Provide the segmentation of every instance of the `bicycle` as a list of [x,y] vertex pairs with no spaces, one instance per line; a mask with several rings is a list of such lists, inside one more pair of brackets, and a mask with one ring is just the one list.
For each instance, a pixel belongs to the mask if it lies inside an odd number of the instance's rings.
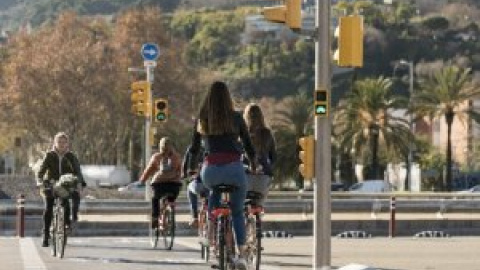
[[66,222],[66,218],[70,218],[66,215],[67,211],[67,207],[70,207],[68,200],[69,200],[72,191],[76,190],[78,183],[78,179],[74,176],[70,174],[66,174],[61,176],[59,180],[55,184],[48,182],[45,188],[53,191],[54,198],[54,204],[52,222],[50,229],[50,237],[52,252],[51,252],[53,257],[64,258],[65,249],[67,242],[68,234]]
[[262,243],[262,222],[261,217],[264,211],[263,206],[259,205],[257,202],[263,198],[263,194],[258,192],[252,191],[247,191],[247,199],[245,203],[246,229],[246,255],[247,265],[255,267],[250,269],[260,270],[261,256],[263,250]]
[[235,244],[234,243],[232,227],[232,219],[230,207],[230,194],[235,191],[237,187],[230,185],[222,185],[213,186],[213,191],[219,192],[221,195],[221,200],[220,205],[212,210],[212,215],[211,219],[214,227],[214,232],[212,242],[213,242],[214,252],[218,259],[218,264],[216,267],[221,270],[234,269]]
[[261,258],[263,249],[262,244],[262,216],[264,211],[263,202],[268,193],[271,177],[267,175],[260,173],[253,174],[249,173],[248,175],[247,190],[247,194],[244,208],[246,224],[246,258],[249,269],[260,270]]
[[170,250],[172,249],[175,236],[175,201],[171,198],[175,198],[175,195],[168,193],[160,201],[160,214],[156,223],[154,227],[150,226],[149,234],[150,236],[150,241],[153,248],[157,248],[160,233],[163,237],[165,249]]
[[200,196],[202,200],[201,208],[198,215],[198,230],[199,242],[201,249],[200,248],[201,254],[201,258],[205,260],[205,262],[209,262],[210,252],[210,246],[206,243],[205,239],[208,239],[208,197],[206,196]]

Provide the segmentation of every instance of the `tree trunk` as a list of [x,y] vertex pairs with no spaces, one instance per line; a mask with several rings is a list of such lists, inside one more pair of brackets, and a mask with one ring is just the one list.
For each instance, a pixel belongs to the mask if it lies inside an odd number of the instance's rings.
[[451,190],[452,192],[452,151],[451,134],[451,130],[455,113],[453,111],[449,111],[445,113],[445,115],[447,126],[447,143],[446,156],[447,160],[446,181],[446,191],[450,192]]

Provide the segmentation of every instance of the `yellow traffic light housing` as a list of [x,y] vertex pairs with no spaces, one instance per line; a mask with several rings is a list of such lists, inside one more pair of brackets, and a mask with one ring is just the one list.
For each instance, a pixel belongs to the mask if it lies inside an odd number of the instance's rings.
[[132,109],[132,113],[133,113],[139,116],[150,116],[150,106],[149,101],[151,89],[151,84],[147,81],[136,81],[131,84],[131,89],[132,91],[131,95]]
[[339,18],[339,25],[337,30],[336,35],[338,39],[338,48],[334,55],[334,58],[337,62],[338,66],[345,67],[363,67],[363,39],[364,35],[363,22],[363,17],[358,15],[353,16],[345,16]]
[[168,119],[168,100],[163,98],[158,98],[160,99],[155,99],[154,104],[154,121],[157,122],[166,122]]
[[314,137],[312,136],[304,136],[306,137],[301,137],[298,142],[301,148],[301,150],[299,153],[299,157],[302,163],[301,163],[299,167],[299,171],[305,180],[306,179],[312,179],[314,176],[314,158],[315,144]]
[[328,93],[326,89],[321,89],[319,90],[315,90],[314,103],[314,107],[315,115],[322,117],[328,117],[329,113],[329,98]]
[[301,12],[301,0],[285,0],[285,5],[282,5],[273,7],[269,7],[263,8],[262,12],[266,20],[279,23],[284,23],[293,30],[300,30],[302,25]]

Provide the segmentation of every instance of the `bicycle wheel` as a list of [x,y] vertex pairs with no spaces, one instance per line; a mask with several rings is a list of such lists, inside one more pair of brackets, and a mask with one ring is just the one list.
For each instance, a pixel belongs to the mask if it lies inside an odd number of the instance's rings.
[[158,244],[159,234],[160,234],[158,225],[158,221],[155,227],[153,229],[151,225],[149,225],[149,235],[150,241],[152,248],[156,248]]
[[52,221],[49,232],[50,234],[50,238],[51,254],[54,258],[55,257],[57,253],[56,244],[56,237],[57,225],[58,221],[57,220],[57,215],[58,217],[56,206],[54,206],[53,212],[53,216]]
[[57,210],[57,215],[56,238],[55,236],[56,241],[57,257],[62,258],[64,257],[64,253],[67,239],[66,229],[65,218],[65,209],[63,206],[59,206]]
[[220,219],[218,226],[218,237],[217,235],[218,243],[218,255],[219,269],[224,270],[231,269],[235,269],[234,264],[233,258],[235,255],[235,247],[231,225],[230,221],[228,217],[222,216]]
[[206,211],[202,210],[199,214],[199,220],[198,229],[199,241],[201,248],[201,258],[205,260],[205,263],[209,261],[210,252],[210,248],[207,242],[206,243],[206,239],[208,239],[208,226],[207,222]]
[[175,235],[175,208],[167,204],[167,205],[164,210],[163,215],[163,228],[162,232],[164,240],[165,247],[167,250],[171,250],[173,246],[173,243]]
[[228,256],[228,250],[226,238],[225,234],[226,232],[226,218],[222,216],[218,222],[217,240],[218,248],[218,269],[223,270],[227,270]]
[[255,214],[254,216],[249,216],[247,220],[247,262],[251,267],[251,269],[260,270],[262,247],[261,243],[262,239],[261,219],[259,214]]

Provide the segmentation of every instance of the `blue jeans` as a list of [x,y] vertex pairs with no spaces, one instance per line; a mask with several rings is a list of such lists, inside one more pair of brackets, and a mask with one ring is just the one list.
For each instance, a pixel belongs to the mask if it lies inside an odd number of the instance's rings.
[[[244,203],[246,196],[246,177],[245,170],[242,163],[239,160],[238,162],[234,162],[223,165],[210,165],[202,166],[201,175],[204,184],[211,190],[214,185],[224,184],[236,186],[238,188],[230,195],[230,204],[232,213],[233,229],[234,229],[236,242],[238,246],[244,245],[246,240],[245,239],[246,235],[245,230],[245,218],[243,212]],[[211,212],[213,208],[220,205],[221,194],[213,190],[210,195],[209,204],[209,212]]]
[[200,182],[195,179],[191,181],[187,187],[187,194],[190,205],[191,214],[194,219],[198,218],[198,196],[203,197],[207,197],[209,192],[209,190]]

